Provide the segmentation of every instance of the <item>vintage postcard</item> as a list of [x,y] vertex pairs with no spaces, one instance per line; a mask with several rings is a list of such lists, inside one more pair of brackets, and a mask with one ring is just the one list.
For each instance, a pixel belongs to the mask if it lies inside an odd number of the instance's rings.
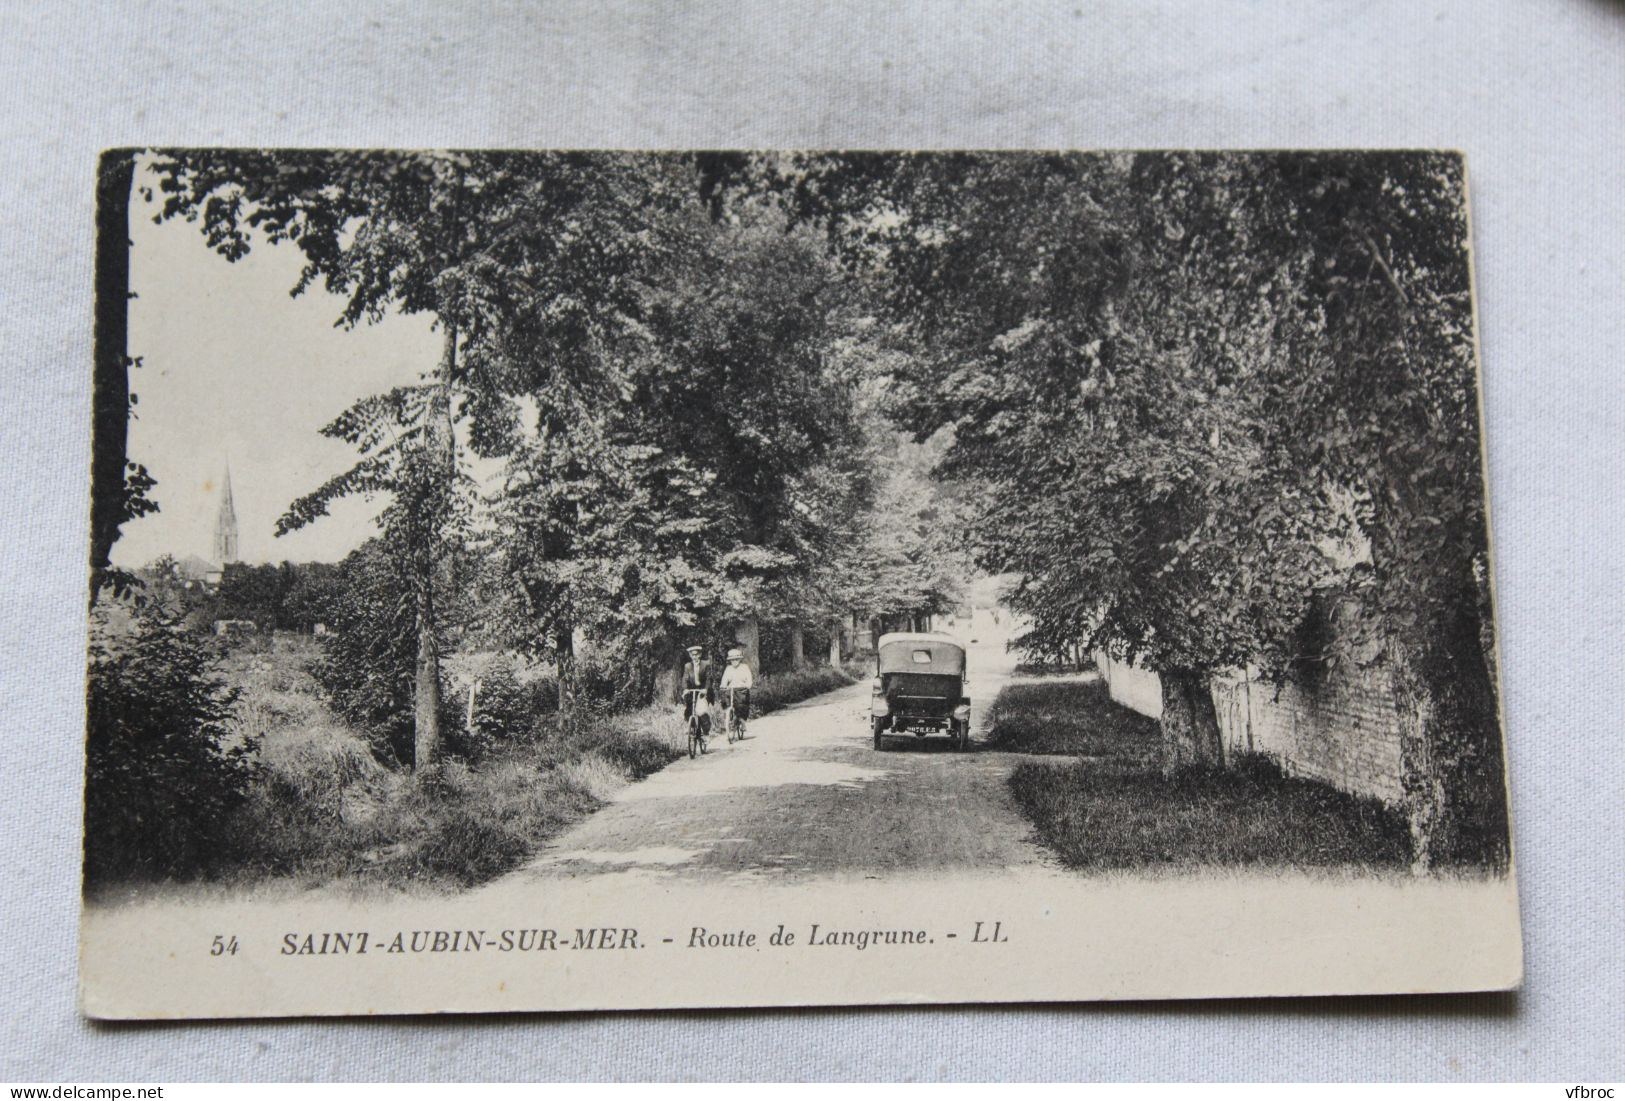
[[99,163],[81,998],[93,1018],[140,1018],[1215,997],[1500,990],[1520,983],[1522,960],[1500,713],[1464,160],[1447,152],[482,152],[150,148],[107,152]]

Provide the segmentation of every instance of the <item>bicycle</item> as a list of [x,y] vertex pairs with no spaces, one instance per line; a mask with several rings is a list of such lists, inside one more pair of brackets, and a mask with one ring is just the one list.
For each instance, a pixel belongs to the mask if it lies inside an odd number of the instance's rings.
[[705,688],[687,688],[684,694],[690,697],[688,710],[689,716],[687,723],[687,743],[688,753],[691,759],[707,752],[707,741],[708,737],[703,720]]
[[735,706],[735,693],[737,689],[729,688],[727,692],[723,716],[723,722],[726,735],[730,744],[745,739],[746,721],[738,718]]

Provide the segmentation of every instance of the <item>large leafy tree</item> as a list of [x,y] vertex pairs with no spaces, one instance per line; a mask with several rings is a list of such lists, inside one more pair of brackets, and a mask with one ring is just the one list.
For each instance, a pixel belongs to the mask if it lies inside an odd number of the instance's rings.
[[576,626],[645,663],[662,664],[679,634],[733,627],[748,641],[758,618],[824,618],[830,600],[821,566],[849,536],[850,520],[866,499],[870,486],[853,396],[861,368],[862,326],[848,290],[817,241],[750,218],[710,219],[693,209],[650,220],[648,235],[677,244],[643,274],[634,301],[598,350],[607,391],[592,402],[533,402],[534,429],[515,456],[504,496],[503,573],[518,585],[520,642],[550,635],[560,649]]
[[[1043,270],[1020,281],[1035,292],[1020,324],[992,338],[978,358],[981,368],[1005,383],[995,394],[952,410],[963,429],[955,460],[980,476],[990,492],[979,524],[980,550],[988,564],[1024,574],[1012,601],[1034,617],[1033,642],[1052,650],[1074,640],[1145,661],[1162,674],[1165,765],[1217,762],[1223,754],[1206,680],[1216,668],[1285,658],[1314,593],[1334,578],[1341,563],[1323,544],[1337,526],[1335,486],[1306,478],[1281,445],[1287,427],[1271,417],[1269,377],[1283,366],[1275,332],[1283,303],[1296,292],[1291,269],[1256,264],[1246,202],[1258,184],[1244,165],[1218,158],[1137,158],[1096,185],[1104,200],[1082,211],[1090,223],[1109,218],[1115,285],[1083,311]],[[1056,266],[1100,264],[1081,255]]]
[[573,691],[574,632],[580,628],[613,653],[630,675],[644,669],[670,632],[695,623],[719,597],[715,549],[706,534],[723,520],[709,474],[643,438],[621,421],[616,405],[580,406],[573,415],[540,417],[536,438],[515,451],[493,508],[501,522],[492,529],[488,607],[494,610],[503,641],[559,664],[560,710],[570,710]]
[[860,301],[810,234],[784,232],[747,213],[736,222],[721,224],[703,248],[685,260],[652,303],[651,321],[662,337],[645,362],[633,399],[649,429],[665,436],[664,446],[711,473],[725,519],[715,531],[724,579],[720,614],[746,624],[758,618],[796,618],[807,615],[821,598],[811,585],[811,570],[845,537],[845,520],[869,491],[854,398],[862,370]]
[[449,546],[465,536],[472,518],[472,484],[463,466],[464,448],[490,455],[505,453],[516,441],[515,393],[549,396],[560,406],[565,395],[599,389],[601,325],[620,315],[628,272],[645,253],[644,212],[692,191],[677,162],[565,154],[181,150],[160,155],[154,165],[163,202],[159,218],[182,217],[198,223],[211,246],[231,261],[244,256],[256,240],[294,246],[306,262],[293,294],[319,285],[343,300],[337,324],[349,326],[377,320],[391,312],[431,315],[442,337],[442,353],[418,383],[364,399],[335,419],[324,431],[357,447],[357,464],[291,505],[278,530],[290,531],[323,516],[334,499],[354,493],[390,495],[381,523],[387,547],[407,558],[416,604],[415,767],[432,766],[439,752],[441,584]]
[[1260,225],[1259,238],[1275,257],[1302,273],[1289,336],[1298,371],[1280,377],[1275,416],[1298,427],[1284,442],[1305,476],[1346,487],[1359,533],[1369,544],[1369,564],[1347,590],[1381,629],[1377,639],[1407,705],[1406,776],[1417,862],[1504,860],[1508,854],[1504,777],[1490,649],[1489,569],[1463,162],[1454,154],[1394,153],[1271,158],[1278,191]]
[[[1081,641],[1145,660],[1164,673],[1167,764],[1217,759],[1220,747],[1204,675],[1255,653],[1271,625],[1301,613],[1308,574],[1298,559],[1268,560],[1249,499],[1276,499],[1269,478],[1282,473],[1259,436],[1260,413],[1237,364],[1242,346],[1261,347],[1269,289],[1245,296],[1227,293],[1246,263],[1225,194],[1188,185],[1185,165],[1131,158],[956,156],[879,163],[863,157],[801,172],[792,199],[842,226],[836,240],[855,263],[878,262],[885,273],[895,319],[913,335],[917,350],[894,374],[893,415],[922,438],[947,429],[953,440],[939,469],[981,490],[971,532],[984,567],[1024,575],[1011,600],[1036,621],[1029,644],[1045,651]],[[1284,591],[1260,592],[1265,574]],[[1304,511],[1285,508],[1277,529]]]
[[821,221],[847,262],[882,272],[895,321],[914,335],[918,351],[896,375],[899,419],[922,436],[951,426],[954,442],[941,468],[983,488],[974,528],[983,565],[1024,574],[1013,600],[1035,618],[1035,645],[1079,640],[1146,661],[1164,674],[1166,762],[1214,761],[1221,753],[1204,679],[1215,668],[1256,661],[1279,672],[1307,659],[1336,660],[1304,626],[1354,604],[1382,643],[1416,720],[1407,753],[1419,861],[1436,848],[1494,860],[1506,852],[1498,744],[1483,636],[1487,571],[1460,159],[1420,154],[1001,156],[956,155],[888,159],[863,155],[727,162],[720,176],[778,188],[795,218]]

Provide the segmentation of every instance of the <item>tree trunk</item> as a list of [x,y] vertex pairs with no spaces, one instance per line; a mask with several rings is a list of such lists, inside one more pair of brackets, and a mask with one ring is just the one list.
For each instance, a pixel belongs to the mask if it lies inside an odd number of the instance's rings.
[[842,664],[842,642],[843,626],[841,622],[835,621],[830,624],[829,633],[829,663],[832,667],[839,668]]
[[438,764],[441,742],[440,714],[441,710],[438,640],[435,628],[432,578],[419,580],[417,588],[417,623],[418,643],[414,691],[414,734],[413,771],[420,774],[433,769]]
[[1411,656],[1396,644],[1389,647],[1389,662],[1395,698],[1401,721],[1401,778],[1411,843],[1411,873],[1416,876],[1426,875],[1432,866],[1433,840],[1440,815],[1443,793],[1432,744],[1434,702],[1432,693]]
[[110,552],[125,516],[125,474],[130,392],[127,353],[127,332],[129,289],[129,205],[134,165],[133,153],[126,151],[110,151],[102,155],[98,173],[96,223],[93,416],[91,502],[90,601],[93,605],[110,565]]
[[453,325],[444,325],[444,350],[439,372],[439,388],[428,416],[424,444],[436,462],[425,464],[429,472],[416,487],[413,529],[418,645],[414,682],[414,772],[422,773],[438,766],[441,749],[441,692],[435,589],[440,561],[440,544],[445,533],[456,474],[456,441],[453,426],[452,393],[457,367],[457,331]]
[[760,675],[762,671],[760,663],[760,632],[758,620],[753,617],[736,622],[734,636],[752,670],[753,674]]
[[574,715],[577,692],[577,671],[573,629],[567,624],[562,624],[555,628],[555,665],[558,695],[558,708],[560,715],[568,719]]
[[1495,685],[1480,638],[1480,624],[1472,593],[1466,590],[1439,622],[1420,633],[1429,642],[1423,649],[1392,643],[1387,651],[1402,722],[1401,755],[1405,803],[1412,841],[1411,873],[1422,876],[1441,863],[1504,869],[1511,856],[1502,740]]
[[656,668],[653,691],[655,704],[662,705],[680,701],[680,684],[682,668],[687,656],[669,639],[663,639],[654,647],[653,658]]
[[666,658],[661,655],[660,662],[655,670],[655,703],[669,703],[682,698],[677,691],[682,678],[682,659]]
[[806,665],[804,631],[801,623],[793,623],[789,628],[790,660],[792,670],[799,670]]
[[1217,767],[1223,765],[1223,747],[1207,675],[1195,669],[1159,670],[1162,693],[1163,711],[1161,719],[1162,751],[1162,769],[1165,776],[1179,769],[1192,766]]
[[1496,677],[1483,643],[1482,625],[1473,593],[1465,593],[1455,608],[1454,621],[1441,637],[1440,714],[1448,720],[1450,735],[1442,761],[1448,858],[1499,869],[1511,861],[1510,827],[1501,718]]

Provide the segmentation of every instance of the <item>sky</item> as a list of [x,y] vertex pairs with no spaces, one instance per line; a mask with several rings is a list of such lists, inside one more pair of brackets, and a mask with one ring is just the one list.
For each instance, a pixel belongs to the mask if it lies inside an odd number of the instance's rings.
[[336,561],[369,537],[384,500],[351,499],[338,502],[328,516],[288,536],[275,537],[274,523],[292,501],[353,464],[357,454],[347,444],[320,436],[319,429],[359,398],[418,379],[438,358],[441,343],[427,316],[392,316],[348,331],[335,326],[343,300],[316,287],[293,299],[289,297],[302,265],[294,247],[258,244],[245,259],[232,264],[208,248],[197,225],[175,220],[158,227],[138,188],[131,211],[129,354],[143,361],[130,375],[137,402],[127,452],[155,478],[159,512],[127,523],[111,554],[115,564],[136,568],[165,553],[210,558],[222,476],[229,463],[240,536],[239,555],[244,562]]

